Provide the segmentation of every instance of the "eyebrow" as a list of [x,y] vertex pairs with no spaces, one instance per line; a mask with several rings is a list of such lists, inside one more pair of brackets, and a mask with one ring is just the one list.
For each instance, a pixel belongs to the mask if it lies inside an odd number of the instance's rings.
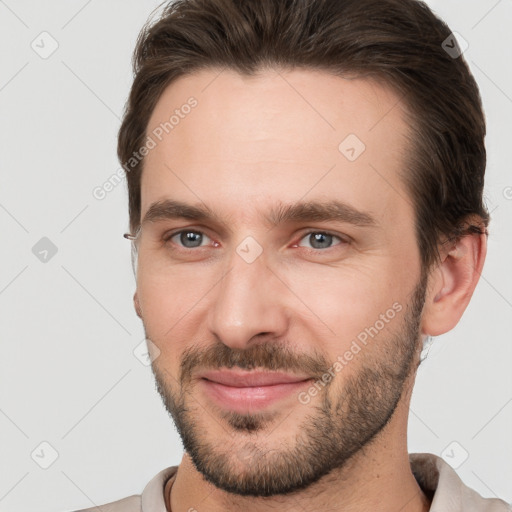
[[[280,204],[265,214],[263,218],[268,225],[275,226],[288,222],[327,221],[337,221],[363,227],[373,227],[378,225],[377,220],[368,212],[361,211],[346,203],[334,200],[324,202],[313,201],[305,202],[300,201],[292,204]],[[198,221],[213,221],[222,225],[222,219],[204,204],[193,205],[174,200],[162,200],[151,204],[144,216],[142,223],[171,219],[186,219]]]
[[378,224],[375,218],[368,212],[361,211],[350,205],[336,200],[324,202],[300,202],[284,205],[279,205],[276,209],[272,209],[265,217],[268,223],[274,225],[278,225],[284,222],[323,221],[337,221],[351,224],[359,226],[375,226]]

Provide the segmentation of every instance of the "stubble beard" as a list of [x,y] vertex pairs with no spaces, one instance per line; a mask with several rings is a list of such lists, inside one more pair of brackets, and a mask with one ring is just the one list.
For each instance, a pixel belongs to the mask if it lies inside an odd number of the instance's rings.
[[[337,396],[331,397],[334,383],[343,375],[343,371],[324,388],[309,412],[285,447],[268,446],[273,432],[279,430],[279,411],[241,414],[230,411],[216,411],[220,418],[211,418],[201,405],[191,395],[191,369],[207,364],[209,368],[236,367],[247,369],[256,367],[271,370],[295,370],[315,375],[325,371],[327,362],[320,356],[313,358],[302,356],[298,357],[284,349],[282,345],[267,344],[255,345],[245,350],[234,350],[221,343],[202,351],[185,351],[181,366],[180,385],[166,381],[164,369],[159,368],[156,360],[152,365],[157,389],[167,410],[173,419],[185,449],[196,468],[208,482],[227,492],[242,496],[263,497],[285,495],[305,489],[334,470],[343,468],[352,457],[374,440],[392,418],[404,390],[404,386],[415,365],[420,337],[419,328],[426,288],[426,277],[423,276],[414,291],[398,331],[386,340],[381,332],[373,342],[388,348],[377,352],[379,359],[358,355],[360,367],[356,374],[346,375]],[[208,434],[208,422],[216,425],[215,421],[222,422],[228,440],[222,435],[212,439]]]

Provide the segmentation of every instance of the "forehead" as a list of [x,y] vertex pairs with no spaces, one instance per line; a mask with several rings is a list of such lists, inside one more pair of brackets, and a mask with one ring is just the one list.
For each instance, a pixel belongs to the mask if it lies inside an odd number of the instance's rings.
[[153,111],[146,133],[156,143],[145,159],[142,181],[142,214],[156,201],[172,198],[195,203],[204,202],[209,208],[252,212],[263,209],[274,200],[284,203],[302,199],[339,199],[353,205],[358,203],[379,216],[385,209],[389,213],[412,215],[411,205],[399,175],[408,145],[404,103],[390,88],[375,81],[343,78],[321,71],[296,69],[289,71],[270,69],[250,77],[229,70],[207,69],[182,77],[166,88]]

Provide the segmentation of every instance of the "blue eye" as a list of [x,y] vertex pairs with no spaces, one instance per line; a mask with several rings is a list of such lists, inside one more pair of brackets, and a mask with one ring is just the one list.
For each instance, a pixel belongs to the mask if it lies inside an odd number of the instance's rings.
[[173,234],[167,240],[172,240],[177,238],[179,241],[178,245],[181,245],[186,248],[192,248],[201,247],[205,239],[210,240],[208,236],[201,232],[193,230],[183,230]]
[[[190,229],[186,229],[171,234],[165,238],[165,242],[171,242],[185,249],[191,249],[203,247],[212,244],[212,239],[207,235],[201,231]],[[337,245],[350,243],[339,236],[323,231],[310,231],[301,238],[297,246],[304,247],[315,250],[325,250]],[[213,246],[218,246],[218,243],[214,243]]]
[[[308,233],[302,238],[298,245],[304,247],[304,246],[309,247],[313,249],[327,249],[331,247],[334,239],[336,239],[341,242],[346,242],[339,237],[326,232],[317,231]],[[307,240],[310,244],[309,246],[302,243],[302,240]]]

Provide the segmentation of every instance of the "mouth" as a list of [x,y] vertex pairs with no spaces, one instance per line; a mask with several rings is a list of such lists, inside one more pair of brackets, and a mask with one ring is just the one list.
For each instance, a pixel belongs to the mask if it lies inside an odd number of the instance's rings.
[[222,408],[237,412],[244,412],[260,410],[297,392],[313,379],[309,376],[277,372],[249,371],[235,370],[221,370],[201,373],[199,381],[204,392],[214,402]]

